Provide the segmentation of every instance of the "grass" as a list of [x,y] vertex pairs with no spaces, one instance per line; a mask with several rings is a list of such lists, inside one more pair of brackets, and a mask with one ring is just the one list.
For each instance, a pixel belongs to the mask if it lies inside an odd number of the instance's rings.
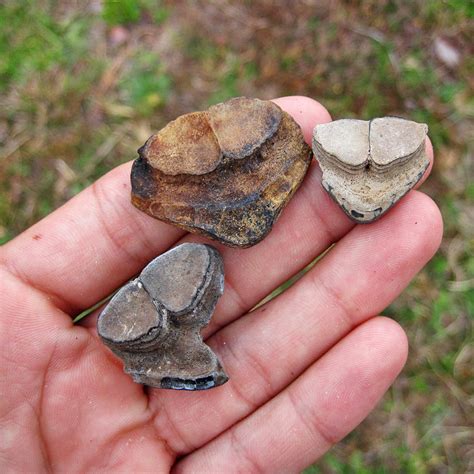
[[[472,39],[473,3],[462,0],[367,1],[320,3],[315,7],[306,2],[286,2],[282,8],[274,8],[271,2],[159,2],[143,0],[105,1],[99,10],[96,2],[8,1],[0,3],[0,244],[7,241],[57,207],[113,167],[136,156],[136,150],[152,132],[177,116],[239,94],[268,98],[289,94],[309,95],[321,101],[337,119],[350,116],[364,118],[392,114],[428,122],[437,157],[436,167],[423,189],[440,205],[446,225],[441,250],[386,313],[401,322],[408,332],[411,349],[408,365],[376,411],[356,430],[307,473],[463,472],[472,469],[473,436],[472,417],[473,370],[474,260],[474,183],[473,144],[468,137],[474,120]],[[458,60],[449,66],[434,46],[441,43],[453,49]]]

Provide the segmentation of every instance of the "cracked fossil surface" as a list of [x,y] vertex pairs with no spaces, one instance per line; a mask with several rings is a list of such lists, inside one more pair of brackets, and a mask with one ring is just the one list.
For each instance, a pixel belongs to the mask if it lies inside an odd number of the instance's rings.
[[257,243],[267,235],[286,204],[300,185],[308,169],[311,159],[311,150],[305,142],[301,129],[292,117],[271,101],[240,97],[212,106],[206,111],[190,113],[179,117],[150,138],[139,150],[139,158],[134,162],[131,173],[132,193],[132,203],[141,210],[154,217],[194,233],[203,234],[226,245],[236,247],[248,247]]
[[425,140],[428,129],[427,125],[395,117],[384,117],[367,121],[351,119],[344,119],[316,126],[313,135],[313,152],[320,165],[323,175],[322,184],[331,196],[350,218],[359,223],[369,223],[379,218],[409,191],[421,178],[430,164],[425,152]]
[[199,331],[209,323],[218,299],[224,290],[224,275],[222,258],[214,247],[202,244],[184,243],[161,255],[148,264],[138,277],[121,288],[101,313],[97,322],[98,333],[103,341],[124,363],[124,371],[131,375],[135,382],[155,387],[182,390],[203,390],[221,385],[229,379],[216,356],[203,341]]

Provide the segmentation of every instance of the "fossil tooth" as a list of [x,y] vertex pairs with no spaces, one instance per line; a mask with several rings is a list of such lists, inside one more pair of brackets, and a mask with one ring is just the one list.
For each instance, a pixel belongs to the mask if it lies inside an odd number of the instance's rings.
[[223,154],[228,158],[242,159],[250,155],[275,134],[282,120],[282,111],[274,102],[240,97],[209,107],[209,122],[216,136]]
[[225,383],[228,379],[218,359],[208,346],[203,343],[200,330],[208,324],[224,286],[223,261],[218,251],[209,245],[185,243],[174,248],[150,262],[136,279],[122,287],[99,316],[97,327],[99,335],[107,346],[124,361],[124,371],[129,373],[135,382],[155,387],[182,390],[199,390],[211,388]]
[[324,187],[349,217],[359,223],[367,223],[378,219],[411,189],[421,178],[430,164],[425,152],[425,140],[428,129],[427,125],[395,117],[384,117],[368,121],[345,119],[315,126],[313,137],[313,151],[319,163],[323,173],[322,183]]
[[150,138],[139,151],[139,158],[134,162],[131,175],[132,189],[132,203],[141,210],[154,217],[192,232],[205,235],[226,245],[236,247],[248,247],[257,243],[267,235],[286,204],[300,185],[308,169],[312,152],[305,142],[300,127],[289,115],[272,102],[240,97],[210,107],[208,111],[186,114],[172,122]]

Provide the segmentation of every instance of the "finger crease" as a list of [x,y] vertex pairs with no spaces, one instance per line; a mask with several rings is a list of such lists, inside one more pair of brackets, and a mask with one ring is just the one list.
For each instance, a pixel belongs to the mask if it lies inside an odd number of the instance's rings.
[[321,278],[319,274],[315,272],[312,279],[314,284],[316,288],[321,287],[327,295],[328,299],[333,301],[341,316],[341,318],[346,326],[347,330],[350,330],[354,325],[353,319],[351,315],[353,310],[350,310],[342,297],[332,286],[326,284],[323,278]]
[[58,294],[35,283],[28,278],[26,274],[22,273],[14,264],[11,260],[4,258],[0,263],[1,267],[12,277],[21,283],[37,291],[52,304],[58,309],[66,313],[70,313],[74,311],[73,304],[62,297]]
[[[248,351],[239,351],[238,356],[234,351],[233,346],[224,341],[223,332],[219,332],[212,336],[218,347],[223,349],[216,351],[222,354],[225,351],[227,357],[231,356],[232,362],[226,362],[224,365],[232,366],[236,367],[240,365],[239,372],[247,374],[246,380],[242,383],[229,383],[237,399],[241,401],[247,408],[247,413],[253,412],[265,402],[271,398],[274,392],[273,385],[264,366],[260,363],[256,357],[251,356]],[[259,387],[258,393],[262,396],[257,400],[253,400],[247,395],[248,389],[248,385],[253,378],[249,375],[250,369],[255,373],[258,379],[257,384]]]
[[259,465],[256,460],[249,452],[242,442],[240,437],[237,434],[237,428],[230,429],[230,442],[232,447],[236,453],[239,461],[244,460],[249,468],[242,470],[242,472],[259,474],[265,472]]
[[301,425],[305,427],[311,437],[314,441],[315,446],[321,439],[330,447],[339,441],[339,439],[331,435],[331,430],[324,424],[316,413],[316,409],[307,406],[299,399],[298,401],[290,387],[286,393],[295,414]]
[[[153,404],[152,400],[159,406],[153,410],[156,414],[153,418],[153,424],[155,431],[163,443],[168,453],[175,458],[180,455],[192,452],[196,449],[196,446],[190,444],[186,439],[183,433],[178,429],[178,425],[172,420],[166,407],[166,403],[159,403],[159,396],[154,388],[153,391],[148,395],[150,399],[149,406]],[[169,435],[166,440],[162,433],[169,433],[171,430],[174,434],[175,442],[171,443]],[[177,448],[178,443],[180,449]]]
[[[309,201],[309,207],[314,216],[314,219],[322,224],[318,228],[318,230],[322,230],[324,234],[324,238],[322,240],[327,242],[328,246],[329,245],[336,242],[340,239],[340,235],[336,235],[327,221],[325,212],[322,212],[321,203],[317,203],[313,204],[311,201],[314,195],[310,194],[306,199]],[[304,189],[305,193],[309,193],[308,187]]]
[[39,401],[38,405],[39,409],[37,415],[38,423],[38,427],[40,435],[41,449],[47,465],[48,472],[52,472],[51,463],[51,457],[47,446],[46,437],[44,433],[42,420],[43,418],[43,412],[44,396],[45,388],[48,386],[47,383],[49,376],[52,361],[58,345],[58,336],[56,335],[52,349],[46,365],[44,371],[43,381],[41,385],[39,397]]
[[91,184],[92,193],[98,209],[98,220],[101,226],[105,233],[105,235],[115,248],[124,254],[128,259],[133,261],[140,265],[143,265],[143,260],[132,254],[127,250],[125,245],[124,245],[117,239],[112,231],[111,231],[107,222],[105,210],[104,210],[100,193],[98,186],[98,181]]
[[[228,275],[225,275],[225,289],[231,290],[232,298],[234,302],[238,309],[239,314],[245,314],[249,308],[241,294],[237,289],[236,284],[235,286]],[[234,311],[231,313],[235,313]]]

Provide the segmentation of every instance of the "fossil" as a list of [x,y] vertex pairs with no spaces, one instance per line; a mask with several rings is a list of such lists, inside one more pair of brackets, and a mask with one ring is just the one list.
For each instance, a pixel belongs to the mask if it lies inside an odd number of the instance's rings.
[[323,173],[322,185],[351,219],[359,223],[369,223],[379,218],[412,188],[422,177],[429,164],[429,160],[425,152],[425,139],[428,129],[427,125],[395,117],[385,117],[366,121],[351,119],[344,119],[316,126],[313,135],[313,152],[319,163]]
[[98,333],[104,342],[124,363],[124,371],[130,374],[135,382],[155,387],[182,390],[202,390],[222,385],[228,378],[216,356],[202,340],[199,330],[207,325],[224,288],[224,275],[222,258],[216,249],[208,245],[184,243],[161,255],[148,264],[138,277],[121,288],[101,313],[97,322]]
[[136,207],[154,217],[194,233],[203,234],[224,244],[235,247],[248,247],[257,243],[267,235],[286,204],[300,185],[308,169],[311,159],[311,150],[305,142],[299,125],[285,112],[272,102],[240,97],[210,107],[207,111],[190,113],[179,117],[150,138],[138,151],[139,157],[133,164],[131,176],[132,188],[132,202]]

